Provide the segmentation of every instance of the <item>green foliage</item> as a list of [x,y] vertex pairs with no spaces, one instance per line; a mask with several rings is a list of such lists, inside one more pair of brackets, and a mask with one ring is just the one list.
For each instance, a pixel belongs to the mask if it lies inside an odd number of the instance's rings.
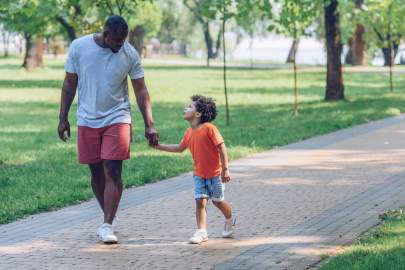
[[2,0],[2,11],[0,14],[0,21],[11,31],[25,33],[31,36],[34,36],[39,34],[43,36],[46,35],[46,31],[49,24],[52,18],[51,17],[54,7],[48,3],[48,0],[44,1],[34,0]]
[[258,1],[246,0],[237,0],[237,13],[235,17],[237,24],[252,37],[256,33],[262,34],[266,32],[268,27],[269,17],[265,15],[267,14],[271,16],[271,6],[269,5],[267,6],[268,10],[267,10],[263,3],[269,3],[268,1],[262,2]]
[[375,45],[379,48],[388,47],[389,39],[393,42],[398,43],[405,38],[405,25],[403,19],[405,12],[405,5],[403,0],[365,0],[362,7],[361,11],[359,11],[359,19],[366,27],[366,36],[367,40],[371,45]]
[[302,36],[308,34],[306,31],[311,24],[313,24],[315,17],[318,13],[318,6],[317,1],[309,0],[277,0],[277,3],[280,4],[280,11],[275,14],[273,20],[272,19],[273,24],[271,25],[270,30],[274,30],[277,32],[293,38],[293,39],[297,39]]
[[128,15],[127,19],[130,28],[134,28],[136,26],[140,25],[145,29],[147,36],[152,37],[150,36],[155,36],[160,29],[161,24],[163,19],[162,10],[158,4],[150,2],[140,2],[135,9],[133,14]]

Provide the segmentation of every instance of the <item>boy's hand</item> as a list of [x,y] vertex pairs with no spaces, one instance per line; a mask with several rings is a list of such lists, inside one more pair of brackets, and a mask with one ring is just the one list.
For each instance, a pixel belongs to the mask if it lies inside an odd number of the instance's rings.
[[223,183],[226,183],[230,181],[231,179],[229,171],[229,169],[222,169],[221,175],[221,179]]

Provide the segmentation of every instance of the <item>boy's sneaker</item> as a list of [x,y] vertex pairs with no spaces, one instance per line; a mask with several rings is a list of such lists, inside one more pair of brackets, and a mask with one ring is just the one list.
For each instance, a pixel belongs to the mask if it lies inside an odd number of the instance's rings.
[[233,218],[233,217],[229,219],[226,219],[224,226],[223,232],[222,233],[222,237],[225,238],[229,238],[233,236],[235,223],[236,223],[236,218]]
[[204,229],[198,229],[194,234],[189,240],[190,243],[193,244],[199,244],[208,240],[208,238],[207,231]]
[[105,243],[108,244],[112,244],[117,243],[117,238],[114,234],[113,232],[112,225],[107,223],[103,223],[98,229],[97,231],[97,235],[98,235],[100,240]]

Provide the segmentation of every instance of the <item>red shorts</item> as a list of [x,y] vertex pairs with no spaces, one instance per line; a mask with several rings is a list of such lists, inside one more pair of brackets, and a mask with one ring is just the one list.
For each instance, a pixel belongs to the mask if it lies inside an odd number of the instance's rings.
[[78,137],[77,141],[78,149],[78,155],[79,163],[84,164],[92,164],[101,162],[103,160],[125,160],[130,158],[130,124],[114,124],[112,125],[100,128],[92,128],[85,126],[78,126]]

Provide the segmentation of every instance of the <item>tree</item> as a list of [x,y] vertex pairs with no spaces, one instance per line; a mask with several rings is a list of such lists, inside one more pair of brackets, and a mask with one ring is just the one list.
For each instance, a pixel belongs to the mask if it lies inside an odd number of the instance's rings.
[[181,2],[174,0],[167,0],[162,3],[162,21],[160,29],[157,35],[158,40],[165,43],[171,43],[174,39],[182,43],[182,44],[186,44],[190,42],[196,26],[197,21],[191,13]]
[[215,51],[214,48],[214,41],[211,35],[210,23],[215,20],[218,10],[214,8],[216,2],[221,0],[183,0],[184,5],[188,8],[195,18],[201,25],[203,29],[204,39],[206,45],[207,53],[207,67],[210,63],[210,59],[214,59],[218,57],[218,53],[220,48],[221,40],[222,30],[219,30],[215,44]]
[[93,0],[97,10],[96,11],[98,15],[98,21],[103,23],[106,17],[113,15],[120,15],[128,22],[129,28],[129,34],[128,38],[130,43],[136,48],[139,54],[141,54],[144,47],[144,40],[146,36],[155,35],[159,31],[162,19],[161,9],[159,7],[156,2],[140,0],[131,0],[133,1],[121,0],[114,1],[106,0]]
[[325,35],[326,40],[327,60],[327,76],[326,87],[325,100],[329,101],[334,100],[340,100],[344,99],[344,89],[342,69],[341,59],[342,45],[341,41],[340,24],[340,18],[338,6],[338,0],[323,0],[324,2]]
[[[405,36],[405,26],[403,22],[403,17],[405,13],[405,6],[402,0],[382,0],[378,1],[374,0],[368,0],[363,3],[362,10],[363,21],[369,25],[372,30],[367,35],[370,40],[370,43],[375,43],[381,50],[384,57],[384,66],[389,66],[389,78],[390,90],[394,91],[393,72],[394,60],[397,54],[401,40],[403,40]],[[370,18],[370,14],[374,14],[373,19]]]
[[[299,38],[302,36],[307,35],[306,31],[308,27],[312,24],[317,11],[317,3],[312,0],[281,0],[276,1],[281,5],[280,10],[276,15],[274,19],[270,29],[275,29],[279,33],[283,34],[292,38],[293,40],[293,46],[298,46]],[[294,73],[294,102],[293,111],[294,115],[298,115],[298,98],[297,77],[296,48],[291,56],[293,65]]]
[[264,15],[263,10],[263,4],[257,1],[245,0],[237,0],[237,12],[235,18],[237,25],[241,27],[248,35],[250,39],[249,49],[250,51],[250,64],[253,69],[253,48],[252,50],[254,36],[258,34],[263,34],[267,32],[268,26],[268,21]]
[[359,18],[358,14],[365,0],[356,0],[354,1],[339,1],[340,10],[341,10],[340,14],[342,14],[341,20],[342,38],[347,44],[349,49],[347,55],[346,53],[345,62],[346,64],[350,64],[355,66],[360,65],[367,65],[366,51],[367,53],[367,47],[365,39],[365,34],[366,28]]
[[42,65],[42,56],[43,48],[42,39],[46,33],[50,20],[50,13],[51,15],[54,8],[46,3],[39,3],[39,1],[31,0],[19,1],[3,0],[1,7],[2,11],[0,14],[0,20],[9,30],[20,33],[23,33],[25,40],[25,44],[26,50],[22,66],[27,69]]
[[405,25],[403,22],[403,17],[405,13],[405,6],[402,0],[365,0],[361,7],[361,20],[366,26],[370,28],[366,35],[369,42],[381,49],[384,57],[384,65],[389,66],[391,65],[399,49],[400,41],[405,37]]
[[8,31],[4,25],[0,25],[0,31],[2,35],[3,49],[3,55],[4,57],[8,57],[9,55],[9,50],[8,52],[9,47],[10,35],[11,35],[9,31]]

